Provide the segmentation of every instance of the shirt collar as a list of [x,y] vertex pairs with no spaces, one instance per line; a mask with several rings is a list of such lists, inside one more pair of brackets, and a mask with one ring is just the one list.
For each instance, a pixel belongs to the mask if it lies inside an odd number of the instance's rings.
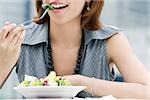
[[[39,24],[32,23],[29,25],[25,26],[26,32],[25,40],[24,40],[23,44],[32,45],[34,45],[42,43],[47,43],[48,45],[48,24],[46,23],[38,25]],[[89,30],[85,29],[84,31],[85,41],[85,45],[87,45],[91,40],[96,39],[102,39],[100,40],[106,39],[112,36],[120,31],[117,27],[110,26],[106,25],[103,25],[105,26],[101,29],[94,31]]]
[[100,40],[104,40],[109,38],[121,31],[122,31],[122,30],[116,27],[108,25],[104,25],[101,29],[94,31],[89,30],[85,29],[84,31],[85,41],[86,46],[91,40],[97,40],[95,39]]
[[30,45],[34,45],[42,43],[47,43],[48,45],[48,24],[47,23],[41,24],[40,25],[35,23],[32,23],[26,26],[25,27],[26,32],[25,39],[24,38],[23,44]]

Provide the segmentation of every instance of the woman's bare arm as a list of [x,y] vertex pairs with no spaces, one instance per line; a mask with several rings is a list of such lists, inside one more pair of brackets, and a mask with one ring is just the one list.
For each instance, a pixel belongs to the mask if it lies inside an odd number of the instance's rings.
[[86,86],[87,88],[86,87],[85,91],[93,95],[94,96],[101,96],[112,95],[117,98],[124,99],[150,99],[149,87],[148,85],[144,85],[139,83],[120,82],[109,81],[105,80],[98,79],[86,77],[87,76],[77,75],[67,75],[69,76],[65,76],[63,77],[71,81],[72,85]]
[[143,85],[138,83],[132,83],[122,82],[106,81],[108,80],[93,79],[88,77],[82,76],[78,76],[78,80],[79,80],[75,85],[87,86],[87,87],[86,91],[94,95],[95,96],[101,96],[112,95],[117,98],[126,99],[130,98],[131,99],[143,99],[150,98],[150,94],[148,94],[149,90],[148,92],[148,87],[147,85]]
[[[118,96],[125,97],[132,97],[132,96],[136,98],[146,98],[146,95],[148,98],[148,93],[148,88],[150,88],[150,79],[149,81],[150,76],[148,70],[146,70],[145,66],[140,62],[134,53],[128,41],[124,35],[123,33],[118,33],[112,37],[107,41],[107,45],[108,55],[113,63],[117,66],[124,79],[126,83],[110,82],[108,82],[108,83],[104,81],[98,82],[100,84],[104,83],[104,88],[105,86],[105,85],[109,87],[110,85],[110,89],[115,89],[117,90],[112,93],[119,92],[114,95],[118,97],[120,97]],[[150,93],[149,94],[150,96]]]
[[24,39],[25,34],[25,30],[24,27],[20,26],[16,26],[15,24],[7,24],[2,28],[0,30],[0,88],[1,88],[5,81],[8,77],[11,71],[15,65],[17,61],[20,54],[21,46],[22,43]]
[[131,47],[123,33],[119,33],[110,38],[107,42],[107,45],[108,55],[113,62],[115,63],[122,75],[125,81],[126,82],[118,82],[102,80],[98,79],[94,79],[80,75],[70,76],[65,77],[70,80],[73,84],[74,85],[83,85],[87,86],[87,87],[86,91],[96,96],[98,96],[113,95],[114,97],[121,98],[127,98],[146,99],[150,99],[150,75],[148,71],[145,67],[137,58],[133,52]]
[[0,89],[1,89],[3,85],[9,76],[11,72],[13,69],[14,68],[6,68],[8,69],[4,69],[0,71]]
[[138,83],[146,85],[148,84],[148,75],[149,73],[147,69],[146,71],[146,68],[139,60],[136,56],[131,47],[128,41],[124,35],[123,33],[119,33],[112,37],[107,41],[107,45],[108,55],[112,61],[118,68],[123,77],[126,82],[134,83]]

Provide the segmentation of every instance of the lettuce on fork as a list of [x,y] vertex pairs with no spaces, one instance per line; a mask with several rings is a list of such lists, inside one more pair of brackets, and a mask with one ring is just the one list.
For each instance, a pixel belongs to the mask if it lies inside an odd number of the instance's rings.
[[53,8],[53,6],[49,4],[42,4],[42,8],[46,10],[47,9],[52,10]]

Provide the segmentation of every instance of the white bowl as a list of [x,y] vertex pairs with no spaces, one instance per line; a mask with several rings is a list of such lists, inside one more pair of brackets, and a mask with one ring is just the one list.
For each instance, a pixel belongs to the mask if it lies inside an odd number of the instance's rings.
[[75,97],[78,93],[86,88],[85,86],[36,86],[22,87],[16,86],[18,87],[14,87],[15,90],[23,95],[24,97],[29,98],[71,98]]

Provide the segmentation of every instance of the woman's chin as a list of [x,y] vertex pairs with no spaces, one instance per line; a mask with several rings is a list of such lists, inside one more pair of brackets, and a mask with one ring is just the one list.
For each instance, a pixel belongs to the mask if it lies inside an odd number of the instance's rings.
[[62,25],[64,25],[70,22],[68,21],[70,20],[60,20],[62,19],[56,20],[52,20],[52,17],[50,22],[52,23],[50,24]]
[[51,21],[51,24],[59,25],[63,25],[67,23],[62,21],[57,22],[59,21]]

